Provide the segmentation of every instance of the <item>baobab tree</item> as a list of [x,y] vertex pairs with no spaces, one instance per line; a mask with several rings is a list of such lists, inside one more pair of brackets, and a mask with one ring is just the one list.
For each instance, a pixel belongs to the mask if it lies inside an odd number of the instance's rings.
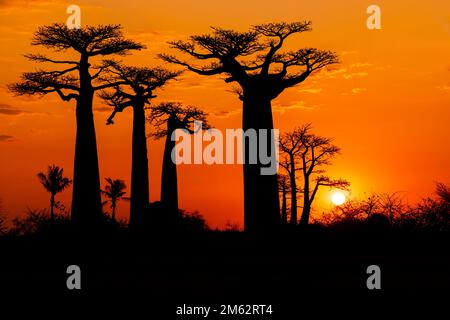
[[310,132],[311,126],[304,127],[302,134],[294,135],[298,140],[302,150],[296,154],[300,159],[301,170],[303,179],[303,208],[300,220],[300,225],[304,226],[309,223],[310,214],[313,202],[320,187],[325,186],[337,189],[346,189],[350,186],[349,182],[343,179],[332,179],[324,174],[325,172],[324,167],[331,164],[331,160],[340,153],[340,148],[336,146],[332,143],[332,139],[319,136]]
[[294,129],[292,132],[287,132],[281,135],[279,140],[280,154],[280,158],[279,165],[285,169],[288,174],[290,184],[291,200],[291,208],[290,225],[296,225],[298,220],[297,211],[298,213],[297,194],[298,190],[296,181],[297,177],[296,172],[302,169],[302,164],[299,163],[301,159],[301,153],[306,151],[302,143],[305,138],[304,136],[308,133],[311,128],[311,124],[307,124]]
[[148,207],[149,203],[149,182],[145,109],[151,99],[156,97],[153,93],[155,89],[162,87],[170,80],[176,78],[180,72],[172,72],[159,67],[153,68],[125,66],[115,61],[104,61],[108,66],[105,75],[105,82],[114,83],[124,83],[114,87],[114,90],[101,92],[100,95],[106,103],[114,107],[112,114],[107,120],[107,124],[113,124],[116,114],[129,107],[133,110],[132,156],[130,211],[130,216],[129,223],[132,228],[138,225],[142,224],[143,215]]
[[111,206],[112,213],[111,218],[114,221],[116,221],[116,214],[117,202],[122,199],[123,199],[126,193],[124,190],[126,189],[126,185],[124,181],[119,179],[106,178],[107,184],[104,190],[100,190],[105,196],[108,200],[106,201],[110,202]]
[[[265,129],[270,131],[273,127],[271,101],[277,97],[286,89],[294,86],[304,81],[314,72],[327,66],[338,62],[336,54],[330,51],[324,51],[313,48],[305,48],[294,51],[280,52],[288,37],[311,30],[311,21],[287,23],[271,23],[253,26],[248,32],[240,32],[218,28],[213,28],[212,34],[199,35],[191,36],[188,41],[178,41],[170,42],[171,47],[201,62],[198,66],[170,54],[163,54],[159,56],[167,62],[180,65],[195,73],[207,76],[226,74],[225,82],[230,83],[235,82],[240,86],[237,90],[240,98],[243,102],[243,114],[242,125],[244,130],[255,129],[258,135],[258,139],[264,139],[257,148],[265,145],[265,150],[273,150],[275,142],[274,135],[261,136],[258,129]],[[256,164],[249,164],[250,143],[244,143],[244,152],[245,156],[243,169],[244,181],[244,229],[250,233],[271,230],[279,223],[279,201],[276,175],[262,175],[261,170],[265,165],[258,160]],[[273,159],[277,156],[272,154]]]
[[10,85],[10,90],[19,95],[45,95],[56,92],[63,101],[76,101],[76,126],[77,124],[75,151],[72,206],[72,221],[86,225],[96,221],[100,221],[101,213],[101,203],[98,159],[95,129],[93,115],[93,98],[96,91],[117,85],[113,83],[100,83],[99,78],[105,70],[105,65],[92,66],[92,58],[114,55],[123,55],[128,53],[132,50],[141,50],[144,46],[132,40],[124,39],[120,25],[110,25],[88,26],[78,29],[69,29],[65,24],[55,24],[39,27],[30,44],[42,46],[57,52],[68,51],[75,53],[74,58],[64,59],[55,59],[39,54],[32,54],[25,56],[31,61],[66,67],[65,69],[59,70],[27,72],[23,74],[21,82]]
[[[282,197],[281,212],[281,223],[284,225],[288,224],[287,223],[287,193],[290,192],[290,185],[289,178],[287,175],[279,174],[278,177],[279,192],[280,192]],[[292,200],[291,202],[291,206],[292,206]],[[291,212],[292,212],[292,208],[291,207]]]
[[55,221],[54,209],[56,204],[55,198],[57,194],[63,191],[71,185],[72,181],[68,178],[63,176],[63,169],[55,165],[52,165],[47,167],[47,172],[38,172],[37,176],[41,184],[42,184],[46,191],[50,193],[50,219],[52,223]]
[[207,121],[207,113],[195,107],[190,106],[184,107],[181,103],[167,103],[162,103],[152,108],[149,119],[155,126],[156,130],[152,135],[156,138],[165,138],[165,143],[162,168],[161,183],[161,203],[167,208],[171,210],[178,210],[178,191],[176,163],[172,159],[172,152],[175,147],[175,142],[172,138],[176,129],[182,129],[194,135],[194,122],[198,121],[202,123],[202,129],[209,129],[209,125]]

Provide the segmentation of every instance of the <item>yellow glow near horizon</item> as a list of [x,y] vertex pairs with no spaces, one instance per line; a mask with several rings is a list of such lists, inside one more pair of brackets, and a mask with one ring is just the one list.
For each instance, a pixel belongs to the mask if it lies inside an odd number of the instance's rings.
[[343,192],[339,191],[336,191],[332,194],[331,199],[332,203],[337,206],[344,204],[346,200],[346,196]]

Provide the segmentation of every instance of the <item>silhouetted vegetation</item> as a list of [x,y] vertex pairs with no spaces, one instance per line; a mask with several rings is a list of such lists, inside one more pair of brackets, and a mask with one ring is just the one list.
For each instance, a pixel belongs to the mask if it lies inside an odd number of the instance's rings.
[[311,125],[308,124],[297,128],[294,131],[286,133],[280,137],[280,149],[282,153],[282,159],[279,164],[287,171],[290,179],[291,199],[291,217],[290,224],[297,225],[297,191],[296,172],[301,171],[303,180],[302,191],[303,200],[302,215],[300,221],[300,225],[308,225],[310,214],[313,202],[320,187],[325,186],[338,189],[347,189],[350,184],[346,180],[340,179],[335,180],[325,175],[324,167],[331,164],[331,160],[340,152],[340,148],[332,144],[332,139],[323,137],[316,135],[311,132]]
[[[281,221],[282,225],[286,225],[288,223],[287,218],[287,193],[291,192],[291,185],[289,181],[289,177],[285,175],[279,173],[278,178],[279,191],[281,194],[282,199],[281,212]],[[292,208],[291,209],[291,218],[292,216]],[[293,203],[291,199],[291,207]]]
[[[167,62],[180,65],[195,73],[208,76],[226,74],[225,82],[230,83],[236,82],[240,87],[237,91],[243,103],[243,129],[273,129],[273,123],[271,101],[277,97],[286,89],[303,82],[314,72],[339,61],[335,52],[318,50],[314,48],[306,48],[295,51],[280,52],[284,45],[286,40],[293,35],[311,31],[311,21],[290,23],[270,23],[253,26],[248,32],[241,32],[217,28],[213,28],[212,34],[199,35],[191,36],[189,41],[174,41],[170,43],[173,48],[201,62],[201,66],[195,66],[173,55],[161,54],[160,57]],[[279,224],[280,214],[277,180],[277,175],[260,175],[260,169],[265,166],[258,160],[256,164],[249,163],[250,147],[248,143],[244,143],[245,159],[243,168],[244,172],[244,220],[245,230],[252,232],[272,230]],[[265,137],[267,146],[265,150],[272,150],[274,145],[274,137],[269,134]],[[264,138],[257,130],[258,141]],[[275,159],[275,154],[270,155]]]
[[207,130],[209,126],[207,119],[207,113],[195,107],[189,106],[185,107],[178,103],[169,103],[162,103],[152,108],[149,118],[156,128],[153,134],[154,138],[165,138],[165,142],[161,180],[161,203],[167,208],[173,210],[178,210],[178,187],[176,163],[172,159],[172,151],[175,147],[174,135],[176,130],[181,129],[190,134],[194,134],[194,121],[202,122],[202,129]]
[[153,68],[124,66],[117,62],[113,61],[104,62],[107,67],[104,81],[110,83],[122,83],[119,85],[115,86],[113,91],[103,91],[100,95],[106,103],[114,107],[112,114],[107,120],[107,124],[114,124],[113,120],[118,112],[121,112],[129,106],[133,109],[132,159],[131,180],[130,214],[129,223],[131,227],[142,224],[142,216],[148,208],[149,202],[149,182],[145,109],[152,99],[156,97],[153,92],[158,88],[163,87],[169,80],[174,79],[179,75],[179,72],[172,72],[159,67]]
[[410,233],[423,231],[444,232],[450,231],[450,187],[437,182],[435,195],[421,200],[417,205],[411,206],[406,204],[398,193],[386,194],[373,194],[362,200],[351,200],[336,208],[331,212],[323,215],[315,222],[335,229],[347,231],[365,231],[367,226],[374,226],[381,229],[377,231],[395,230],[399,230]]
[[[40,27],[35,33],[31,44],[58,52],[69,51],[75,58],[54,59],[42,54],[30,54],[26,56],[31,61],[53,66],[49,69],[23,73],[21,82],[10,85],[9,90],[18,95],[44,95],[55,93],[64,101],[76,100],[76,120],[77,126],[74,167],[72,207],[70,211],[72,224],[92,227],[94,231],[103,226],[110,232],[126,232],[124,223],[116,221],[117,202],[125,197],[125,184],[123,180],[106,179],[108,185],[101,191],[93,110],[93,102],[95,91],[113,110],[106,124],[113,124],[116,115],[130,106],[133,110],[133,122],[130,212],[129,227],[136,225],[146,226],[138,234],[152,233],[161,234],[211,233],[203,218],[197,213],[188,214],[179,208],[177,170],[171,154],[175,147],[174,134],[178,128],[193,135],[195,121],[202,121],[202,129],[208,129],[207,113],[195,107],[185,107],[178,103],[165,102],[151,107],[148,119],[154,126],[152,134],[155,138],[165,138],[161,183],[161,202],[150,203],[145,110],[155,96],[153,92],[181,74],[158,67],[153,68],[127,66],[110,58],[95,62],[96,58],[126,54],[135,50],[142,50],[144,46],[132,40],[124,39],[120,25],[90,26],[72,30],[61,24]],[[376,225],[387,229],[448,231],[450,187],[438,183],[435,197],[425,199],[415,207],[406,206],[397,194],[373,195],[363,200],[351,200],[325,214],[312,225],[308,226],[314,200],[320,187],[347,189],[350,183],[343,179],[331,179],[324,170],[341,151],[330,139],[311,133],[311,125],[304,125],[281,135],[280,146],[282,151],[280,164],[288,175],[263,175],[260,170],[266,166],[257,159],[257,164],[251,163],[249,141],[244,140],[244,230],[251,234],[283,230],[298,230],[298,207],[302,208],[300,223],[304,230],[332,229],[347,226]],[[291,36],[311,31],[311,21],[289,23],[272,23],[257,25],[244,32],[214,28],[211,34],[193,36],[187,41],[171,41],[170,46],[198,62],[197,66],[174,55],[164,54],[159,55],[164,61],[178,65],[198,74],[207,76],[226,75],[225,82],[238,84],[236,91],[243,103],[243,130],[255,130],[259,141],[255,151],[259,154],[259,148],[274,149],[274,137],[261,135],[259,129],[273,130],[272,101],[287,89],[303,82],[313,73],[339,61],[335,52],[306,48],[293,51],[282,51]],[[53,165],[48,168],[48,172],[38,174],[39,180],[50,195],[50,219],[46,210],[29,210],[24,217],[14,219],[9,235],[24,235],[56,230],[63,225],[69,224],[64,206],[55,200],[56,195],[71,184],[71,180],[63,176],[63,169]],[[101,193],[107,197],[111,207],[111,218],[106,217],[102,210]],[[0,233],[5,233],[5,223],[0,210]],[[237,228],[228,226],[225,230],[229,233],[240,233]],[[298,200],[301,196],[303,203],[299,207]]]
[[101,190],[102,194],[107,198],[111,208],[111,217],[112,221],[116,222],[116,210],[118,201],[124,198],[126,191],[125,193],[126,186],[124,181],[119,179],[105,178],[107,184],[103,190]]
[[0,200],[0,235],[4,235],[7,231],[6,223],[6,219],[5,215],[3,211],[3,208],[1,198]]
[[63,176],[63,168],[59,168],[58,166],[52,165],[48,167],[48,168],[46,173],[42,172],[38,173],[38,178],[40,182],[46,190],[46,191],[50,193],[50,220],[53,221],[55,220],[54,215],[54,209],[58,204],[55,200],[55,196],[62,191],[70,186],[72,182],[71,180]]
[[49,71],[41,70],[23,73],[22,81],[9,86],[10,90],[19,95],[36,95],[41,96],[56,92],[63,101],[76,101],[76,120],[77,126],[75,150],[72,207],[71,214],[74,221],[83,225],[91,225],[96,221],[100,221],[102,216],[101,207],[100,182],[96,138],[93,114],[93,100],[95,91],[103,90],[118,85],[114,83],[101,83],[100,79],[107,66],[103,63],[95,66],[90,59],[112,55],[123,55],[133,50],[139,50],[145,47],[135,41],[124,39],[120,25],[110,25],[88,26],[77,29],[70,29],[64,24],[54,24],[52,25],[39,27],[32,40],[31,44],[58,52],[69,51],[76,54],[76,59],[53,59],[41,54],[30,54],[26,56],[31,61],[66,67],[62,70],[57,69]]

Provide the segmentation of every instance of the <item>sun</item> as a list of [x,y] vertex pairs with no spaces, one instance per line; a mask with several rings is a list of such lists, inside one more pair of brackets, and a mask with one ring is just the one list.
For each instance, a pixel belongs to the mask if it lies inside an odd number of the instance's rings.
[[332,194],[331,199],[332,203],[337,206],[344,204],[344,203],[346,200],[346,196],[343,192],[339,191],[337,191]]

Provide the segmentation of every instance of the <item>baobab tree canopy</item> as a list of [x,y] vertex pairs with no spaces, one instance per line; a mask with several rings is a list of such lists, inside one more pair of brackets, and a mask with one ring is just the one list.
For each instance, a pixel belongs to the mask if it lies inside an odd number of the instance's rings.
[[[214,27],[211,34],[191,36],[188,41],[175,41],[170,43],[173,48],[202,62],[200,65],[194,65],[173,55],[161,54],[161,58],[168,62],[184,66],[190,70],[202,75],[212,75],[227,74],[226,82],[238,82],[245,94],[255,86],[266,89],[271,99],[275,98],[285,89],[302,82],[314,71],[339,61],[335,52],[319,50],[314,48],[303,48],[296,51],[290,51],[280,52],[287,38],[295,34],[311,31],[311,21],[288,23],[284,22],[263,24],[254,26],[247,32],[241,32]],[[297,67],[302,67],[301,71],[292,71]]]
[[[78,97],[80,89],[81,72],[83,67],[89,68],[88,57],[112,55],[111,54],[123,55],[127,54],[130,50],[140,50],[145,47],[138,43],[123,37],[120,25],[112,25],[88,26],[78,29],[69,29],[65,24],[54,24],[52,25],[39,27],[32,40],[31,45],[40,45],[58,52],[65,51],[70,49],[75,51],[80,54],[80,60],[53,59],[45,55],[39,54],[31,54],[25,55],[29,60],[40,63],[50,63],[56,65],[70,65],[71,67],[61,70],[26,72],[22,76],[23,81],[10,86],[10,89],[17,94],[27,94],[32,95],[37,94],[44,95],[53,92],[58,93],[63,100],[67,101]],[[95,80],[100,76],[107,66],[106,64],[102,64],[91,68],[95,70],[94,74],[85,75],[91,80]],[[104,89],[104,85],[92,88],[95,90]],[[63,94],[66,90],[70,94]]]
[[156,98],[153,91],[165,85],[168,81],[176,78],[182,72],[176,72],[165,69],[161,67],[155,67],[151,68],[145,67],[127,66],[113,60],[104,60],[103,65],[106,69],[105,74],[101,80],[106,83],[111,83],[114,87],[114,91],[101,91],[100,96],[106,103],[114,108],[113,112],[107,121],[107,124],[114,124],[113,119],[117,112],[121,112],[126,108],[130,106],[143,108],[146,104],[150,103],[150,99]]

